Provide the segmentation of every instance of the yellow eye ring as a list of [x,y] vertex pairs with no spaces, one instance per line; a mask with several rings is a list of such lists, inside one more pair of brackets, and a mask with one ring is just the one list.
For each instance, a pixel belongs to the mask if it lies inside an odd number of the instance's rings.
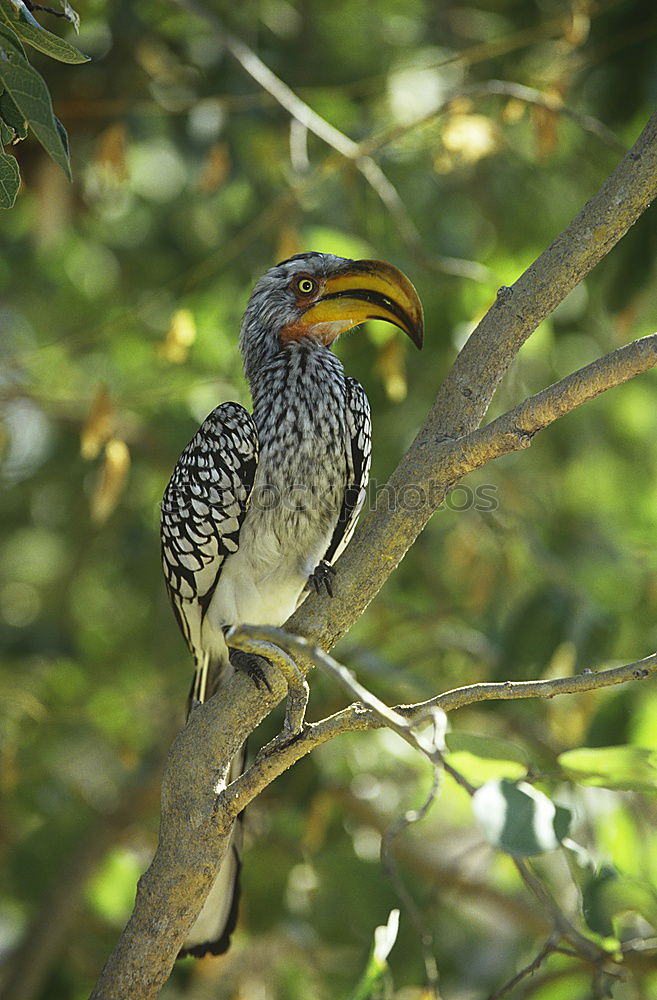
[[310,277],[302,277],[298,279],[296,287],[298,291],[303,295],[308,295],[315,291],[316,284]]

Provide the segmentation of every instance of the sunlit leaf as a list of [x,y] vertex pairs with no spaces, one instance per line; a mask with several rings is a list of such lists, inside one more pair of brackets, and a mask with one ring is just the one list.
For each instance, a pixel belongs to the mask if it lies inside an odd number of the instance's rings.
[[614,919],[624,914],[634,913],[639,915],[657,930],[657,893],[649,882],[626,876],[610,866],[605,866],[592,874],[583,887],[582,899],[584,916],[589,927],[595,932],[608,938],[615,934]]
[[515,124],[523,118],[528,104],[515,98],[510,98],[505,104],[502,110],[502,121],[509,126]]
[[181,308],[175,311],[171,319],[164,342],[160,346],[159,353],[161,357],[173,364],[181,364],[186,360],[190,349],[196,338],[196,325],[193,313],[188,309]]
[[526,756],[518,746],[507,741],[457,731],[446,734],[446,742],[449,763],[472,784],[477,787],[496,779],[507,779],[516,781],[526,776],[528,763]]
[[100,478],[91,499],[91,516],[93,521],[98,524],[104,523],[115,509],[126,484],[130,461],[130,457],[128,448],[124,441],[114,438],[107,442],[105,449],[105,458]]
[[89,412],[81,431],[80,452],[82,457],[87,460],[92,460],[97,457],[102,447],[112,434],[115,416],[114,406],[106,386],[101,384],[98,389],[90,407]]
[[530,856],[556,849],[567,835],[571,817],[569,810],[554,803],[546,795],[525,782],[516,783],[506,780],[488,782],[475,792],[473,799],[473,809],[480,828],[489,843],[514,856]]
[[134,903],[136,883],[143,870],[143,864],[135,853],[122,847],[116,847],[108,855],[90,885],[88,891],[89,900],[95,911],[106,920],[113,924],[122,924],[129,914]]
[[495,123],[489,118],[480,114],[460,114],[456,113],[449,116],[445,124],[442,136],[443,145],[449,154],[456,157],[462,163],[473,164],[485,157],[492,155],[498,148],[499,140]]
[[581,748],[567,751],[559,756],[558,761],[563,771],[571,778],[581,784],[598,786],[615,789],[646,791],[657,791],[657,751],[633,746],[616,746],[617,747]]

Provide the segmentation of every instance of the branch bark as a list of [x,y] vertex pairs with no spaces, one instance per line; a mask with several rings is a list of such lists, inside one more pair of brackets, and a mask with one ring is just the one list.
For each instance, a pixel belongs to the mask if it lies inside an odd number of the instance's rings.
[[424,501],[412,510],[400,508],[369,512],[340,561],[340,578],[350,582],[328,606],[313,594],[287,624],[291,632],[314,638],[323,649],[330,649],[349,629],[366,608],[444,498],[449,487],[459,476],[444,478],[449,450],[460,447],[454,440],[474,432],[483,418],[498,385],[520,348],[536,328],[616,244],[657,195],[657,113],[652,116],[637,141],[605,183],[570,224],[510,288],[499,289],[497,299],[468,340],[438,392],[434,405],[418,435],[386,485],[392,496],[400,496],[407,483],[423,485]]
[[[406,483],[423,485],[423,502],[411,511],[400,504],[370,513],[340,561],[340,578],[345,584],[332,602],[312,596],[288,622],[289,630],[328,650],[363,612],[453,484],[467,472],[504,453],[529,444],[534,433],[588,399],[656,364],[655,336],[618,350],[533,397],[481,430],[477,430],[499,382],[525,340],[562,299],[614,246],[657,194],[657,118],[655,114],[619,167],[567,228],[510,289],[501,289],[495,302],[457,358],[422,429],[390,480],[391,496],[399,496]],[[270,670],[271,692],[259,693],[245,676],[238,674],[222,689],[221,696],[200,707],[172,745],[164,778],[160,840],[153,863],[139,883],[134,912],[93,993],[94,998],[129,996],[134,1000],[155,997],[168,976],[186,932],[198,912],[217,871],[230,826],[247,801],[300,756],[319,730],[310,726],[296,741],[266,757],[224,791],[224,777],[229,761],[250,732],[285,695],[285,685],[278,672]],[[355,706],[322,723],[321,741],[348,730],[374,728],[374,722]],[[467,695],[448,693],[431,701],[442,708],[467,704]],[[527,697],[530,689],[503,684],[494,696]],[[574,681],[582,691],[590,677],[562,679],[562,692]],[[649,665],[631,665],[630,675],[656,667],[651,656]]]
[[[348,732],[363,732],[389,726],[407,740],[407,728],[429,718],[432,711],[450,712],[482,702],[532,698],[544,700],[561,695],[582,693],[648,678],[657,674],[657,652],[638,661],[597,671],[589,670],[574,676],[540,680],[479,683],[453,689],[421,703],[397,706],[386,711],[406,724],[392,726],[371,694],[365,693],[366,703],[355,703],[321,721],[307,725],[299,737],[273,754],[260,759],[231,785],[231,792],[237,793],[245,806],[255,798],[278,776],[303,757],[327,741]],[[238,631],[242,639],[266,640],[309,662],[334,674],[336,666],[346,670],[318,647],[281,629],[264,626],[241,626]],[[355,697],[362,697],[363,688],[356,681],[352,690]]]

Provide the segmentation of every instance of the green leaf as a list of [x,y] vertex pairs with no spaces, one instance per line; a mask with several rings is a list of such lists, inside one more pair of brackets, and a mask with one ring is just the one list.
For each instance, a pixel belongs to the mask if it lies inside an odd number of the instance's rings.
[[580,784],[616,789],[654,792],[657,788],[657,751],[633,746],[617,746],[617,747],[583,748],[567,751],[559,756],[558,763],[567,776]]
[[61,62],[72,64],[80,64],[90,61],[90,57],[81,52],[77,47],[49,31],[40,25],[37,29],[33,24],[24,22],[17,22],[15,29],[20,38],[36,49]]
[[0,208],[11,208],[15,201],[20,184],[20,177],[17,163],[15,157],[0,151]]
[[0,95],[0,117],[12,134],[9,140],[11,142],[25,139],[28,131],[27,123],[24,116],[6,91],[3,91]]
[[621,874],[614,867],[604,866],[593,874],[583,887],[582,898],[584,917],[590,929],[604,937],[612,937],[615,933],[614,918],[627,913],[636,913],[657,928],[657,896],[650,884]]
[[449,763],[473,785],[480,786],[492,780],[505,778],[516,782],[527,775],[527,760],[522,750],[510,742],[467,733],[451,732],[446,736],[447,756]]
[[13,57],[9,60],[0,60],[0,80],[34,133],[45,149],[57,164],[61,166],[69,178],[71,177],[68,155],[56,122],[48,89],[42,77],[24,60]]
[[[9,58],[12,54],[25,60],[25,51],[17,34],[10,24],[0,21],[0,51],[4,52]],[[0,12],[4,13],[1,7]]]
[[54,121],[66,154],[67,160],[70,160],[70,152],[68,134],[62,122],[54,115]]
[[135,888],[136,883],[143,871],[143,866],[137,854],[123,847],[116,847],[106,857],[101,868],[92,881],[87,891],[88,896],[93,907],[102,917],[110,922],[118,925],[122,924],[130,913],[134,902]]
[[584,917],[589,928],[596,933],[606,937],[613,936],[614,930],[610,913],[603,901],[605,888],[609,882],[618,879],[618,874],[613,868],[604,867],[592,875],[583,888],[582,893],[582,903]]
[[531,856],[557,848],[568,834],[571,818],[569,810],[554,803],[544,794],[525,782],[489,781],[475,792],[472,800],[475,816],[482,832],[489,843],[514,856]]
[[446,735],[446,748],[452,752],[468,752],[475,756],[485,759],[505,760],[527,765],[528,761],[527,755],[522,748],[511,742],[505,740],[457,731],[452,731]]
[[13,142],[14,138],[14,130],[0,117],[0,145],[4,146]]

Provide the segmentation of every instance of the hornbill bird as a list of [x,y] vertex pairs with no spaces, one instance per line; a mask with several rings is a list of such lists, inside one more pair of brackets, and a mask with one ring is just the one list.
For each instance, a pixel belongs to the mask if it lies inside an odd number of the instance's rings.
[[[253,415],[236,402],[224,402],[211,412],[180,456],[163,497],[161,523],[162,558],[167,589],[179,625],[196,663],[188,710],[211,697],[238,665],[237,655],[230,655],[223,633],[227,626],[245,623],[282,626],[312,588],[332,595],[333,565],[352,536],[365,497],[371,450],[369,403],[362,386],[346,373],[331,348],[339,335],[369,319],[384,320],[402,329],[419,348],[423,342],[422,306],[409,278],[389,264],[372,260],[350,260],[325,253],[309,252],[296,255],[271,268],[256,284],[244,314],[239,344],[253,400]],[[181,954],[219,954],[227,949],[237,916],[240,832],[238,822],[209,897],[185,941]],[[232,781],[244,769],[244,749],[232,762],[224,782]]]

